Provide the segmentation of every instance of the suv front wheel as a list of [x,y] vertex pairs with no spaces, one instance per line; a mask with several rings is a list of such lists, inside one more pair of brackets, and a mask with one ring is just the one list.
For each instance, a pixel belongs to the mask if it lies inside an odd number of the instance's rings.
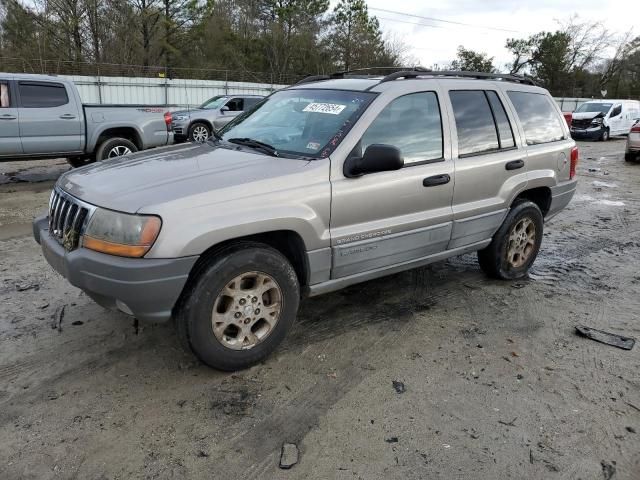
[[216,253],[212,260],[202,265],[192,281],[187,287],[176,317],[178,334],[182,341],[203,363],[220,370],[233,371],[245,368],[259,361],[271,353],[285,337],[296,318],[300,296],[300,289],[296,273],[289,261],[278,251],[266,245],[252,242],[242,242],[224,248]]
[[519,201],[513,205],[501,226],[495,234],[491,243],[485,249],[478,251],[478,259],[481,268],[489,277],[508,280],[517,279],[526,276],[530,267],[536,259],[542,239],[543,231],[543,215],[538,206],[531,201]]

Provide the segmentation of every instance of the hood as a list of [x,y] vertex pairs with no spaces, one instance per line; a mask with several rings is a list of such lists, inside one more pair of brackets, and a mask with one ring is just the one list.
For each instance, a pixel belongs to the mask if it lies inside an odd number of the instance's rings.
[[303,172],[310,161],[269,156],[244,150],[231,149],[205,143],[180,145],[149,150],[131,155],[100,162],[67,172],[58,180],[57,185],[70,194],[93,205],[130,213],[134,213],[146,206],[160,204],[206,192],[219,191],[223,197],[226,189],[253,184],[273,178]]
[[572,118],[576,120],[580,120],[593,119],[599,117],[604,117],[604,114],[596,112],[573,112],[572,117]]

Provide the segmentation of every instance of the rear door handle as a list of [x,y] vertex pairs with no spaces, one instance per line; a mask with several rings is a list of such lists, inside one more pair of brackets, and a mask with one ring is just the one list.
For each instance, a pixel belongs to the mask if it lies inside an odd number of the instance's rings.
[[451,179],[450,175],[446,174],[441,174],[443,175],[438,175],[425,178],[423,181],[423,186],[428,187],[442,185],[449,183]]
[[507,170],[515,170],[524,167],[524,161],[522,160],[516,160],[506,163],[505,168]]
[[13,115],[7,114],[2,114],[4,115],[0,115],[0,119],[3,120],[15,120],[17,117]]
[[62,116],[61,114],[59,118],[64,119],[75,119],[76,117],[75,115],[69,114],[63,114]]

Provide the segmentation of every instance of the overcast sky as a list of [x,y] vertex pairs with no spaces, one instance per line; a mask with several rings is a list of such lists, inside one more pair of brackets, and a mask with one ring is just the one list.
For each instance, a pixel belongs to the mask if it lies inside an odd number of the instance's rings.
[[[436,1],[414,0],[368,0],[370,14],[379,17],[383,33],[395,35],[410,47],[410,55],[421,65],[426,67],[446,63],[454,58],[459,45],[486,53],[495,58],[494,64],[501,69],[511,57],[504,47],[506,39],[512,37],[524,37],[543,30],[554,30],[557,26],[556,20],[566,21],[573,13],[579,14],[581,20],[600,20],[612,31],[623,33],[633,28],[635,34],[640,34],[640,0],[440,0]],[[451,21],[512,31],[506,31],[472,27],[403,16],[381,11],[374,8],[390,10]],[[419,26],[414,23],[420,23],[434,27]]]

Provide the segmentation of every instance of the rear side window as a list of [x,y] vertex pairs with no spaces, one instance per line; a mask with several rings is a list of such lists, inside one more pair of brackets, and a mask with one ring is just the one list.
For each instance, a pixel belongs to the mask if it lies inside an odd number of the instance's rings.
[[42,108],[62,106],[68,103],[69,101],[65,87],[61,84],[51,83],[19,82],[19,87],[20,99],[22,107],[27,108]]
[[498,150],[500,146],[498,138],[498,134],[489,102],[484,91],[450,91],[450,97],[453,108],[457,131],[458,141],[458,156],[465,156]]
[[515,143],[512,129],[503,105],[496,92],[494,91],[485,91],[492,110],[498,133],[500,147],[502,149],[515,147]]
[[561,119],[547,95],[527,92],[509,91],[508,95],[514,106],[524,130],[527,144],[533,145],[558,141],[564,139],[564,133],[561,122]]
[[7,108],[10,106],[9,87],[8,83],[4,82],[0,82],[0,108]]
[[364,134],[359,145],[361,155],[370,144],[385,144],[394,146],[400,149],[406,166],[414,163],[438,160],[443,158],[443,146],[441,116],[437,97],[434,92],[422,92],[405,95],[393,100],[384,108],[370,125]]

